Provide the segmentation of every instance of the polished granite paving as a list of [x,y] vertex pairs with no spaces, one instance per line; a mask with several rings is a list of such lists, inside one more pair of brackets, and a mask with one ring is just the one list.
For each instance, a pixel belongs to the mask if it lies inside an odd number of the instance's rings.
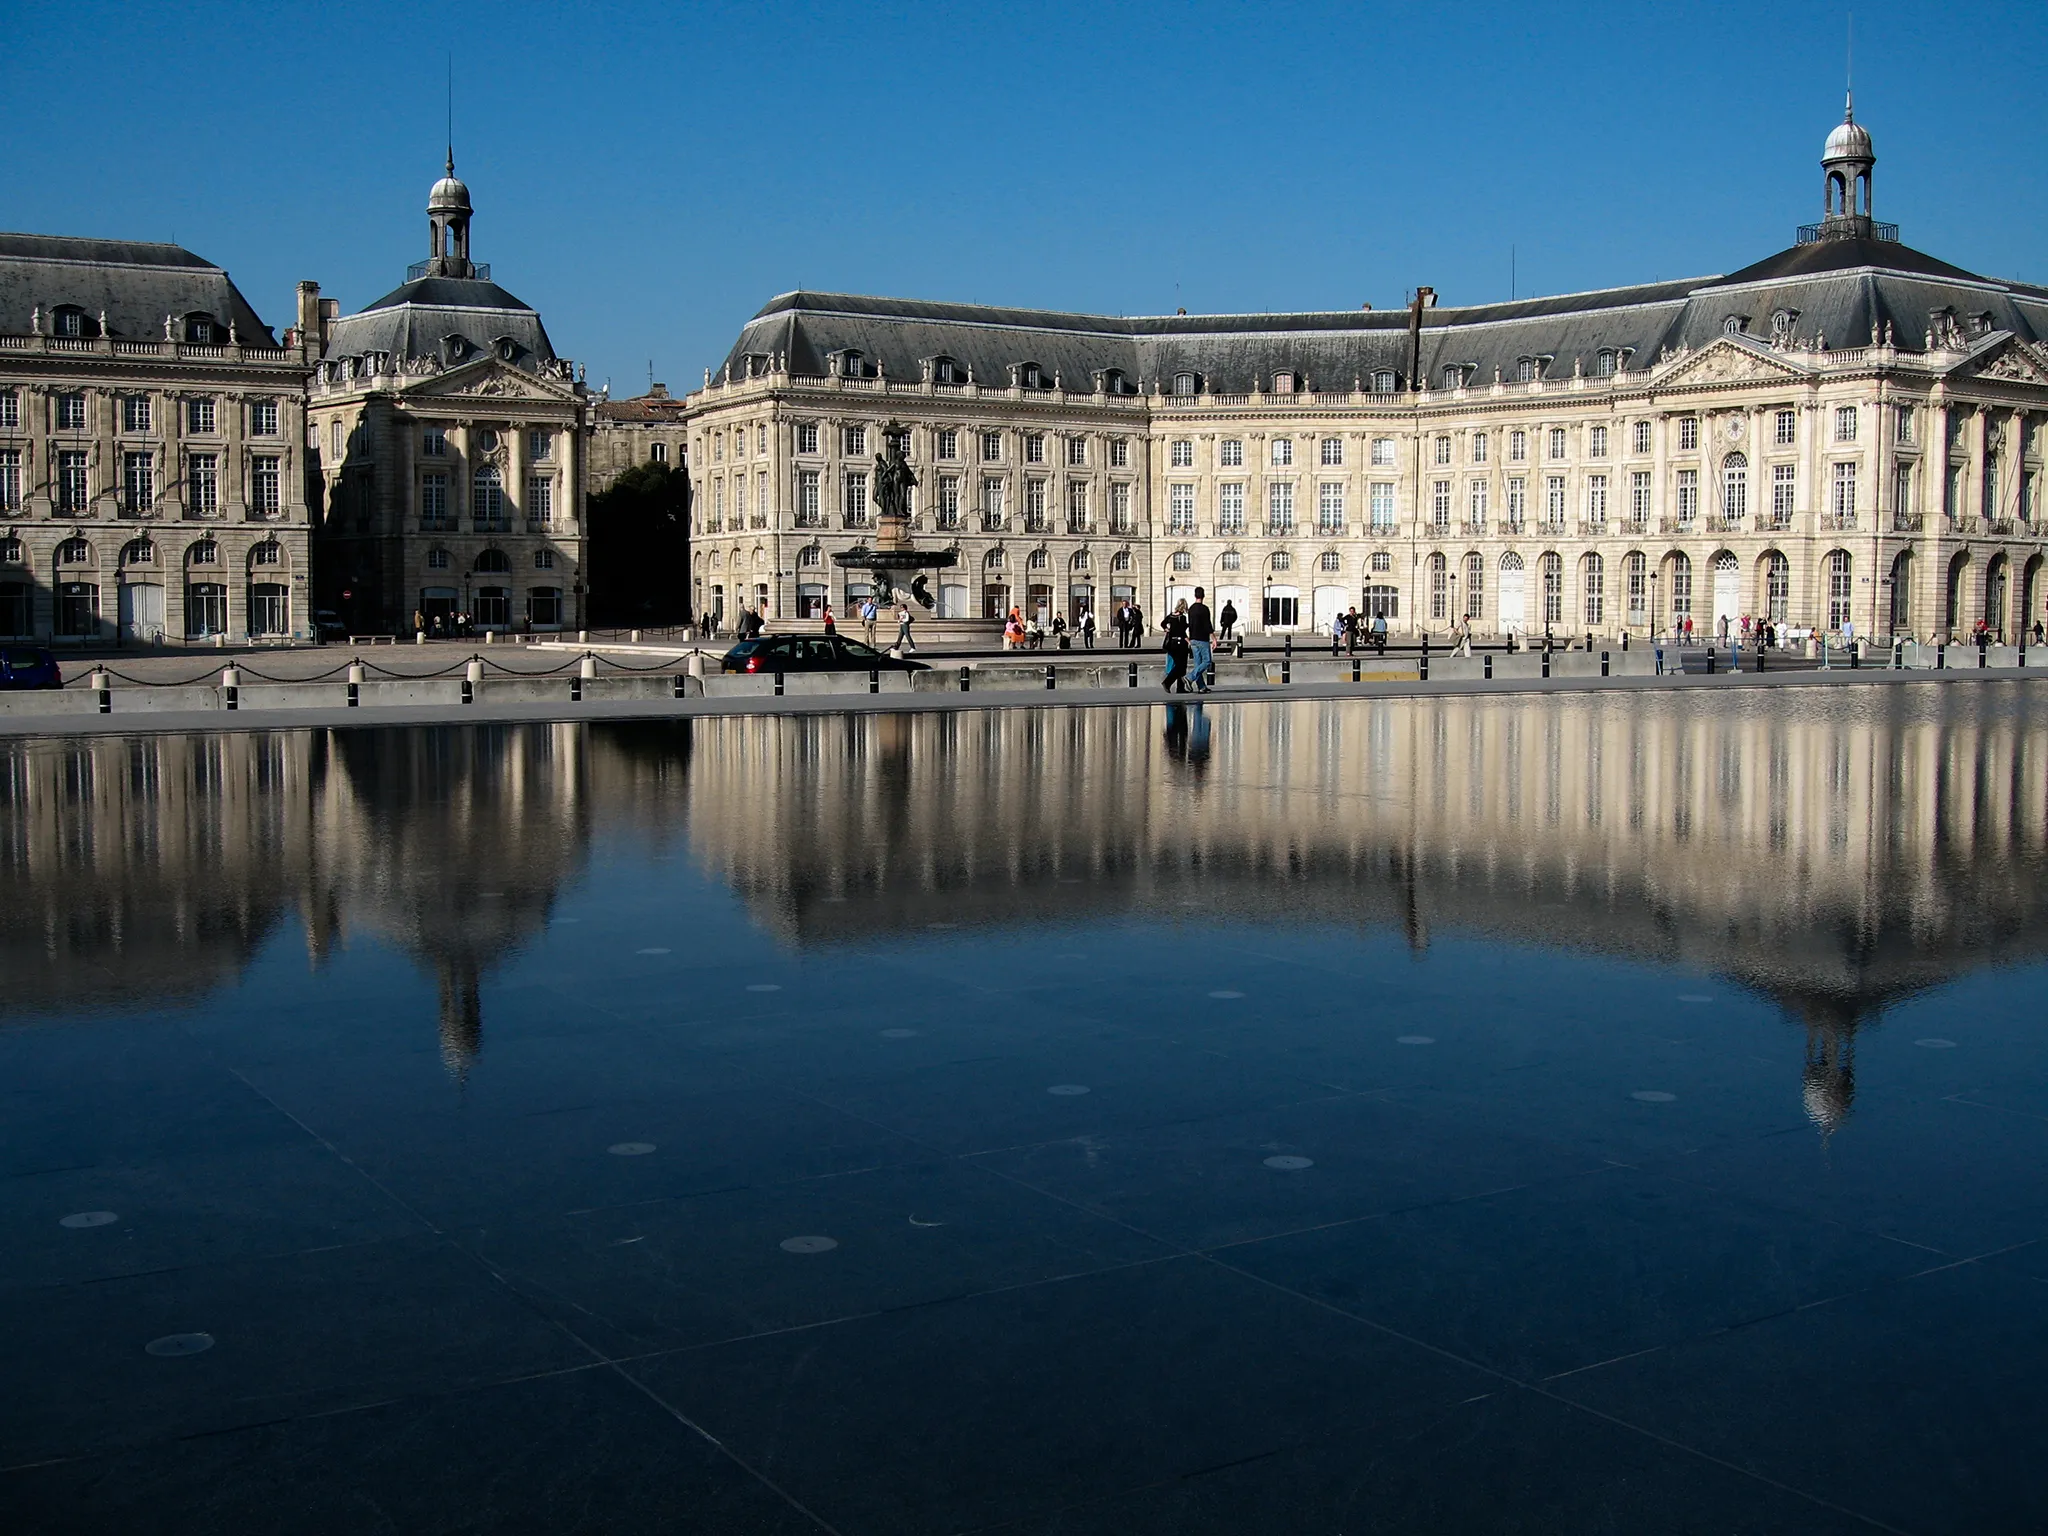
[[301,895],[203,986],[45,1006],[0,1022],[0,1529],[10,1532],[1089,1533],[1983,1533],[2048,1529],[2048,1077],[2038,1007],[2048,973],[2030,939],[1918,980],[1860,1019],[1681,954],[1620,953],[1498,930],[1444,905],[1430,934],[1375,919],[1233,910],[1237,885],[1213,870],[1107,909],[1055,872],[993,917],[972,890],[876,916],[877,888],[765,897],[684,836],[597,821],[578,864],[486,967],[434,905],[488,912],[517,877],[427,849],[376,924],[323,933]]

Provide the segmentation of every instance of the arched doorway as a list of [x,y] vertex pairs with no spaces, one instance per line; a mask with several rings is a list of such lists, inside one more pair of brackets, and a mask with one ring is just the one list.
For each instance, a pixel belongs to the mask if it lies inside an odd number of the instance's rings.
[[1505,633],[1516,634],[1523,632],[1526,626],[1524,561],[1519,554],[1511,551],[1501,556],[1498,607],[1500,629]]
[[1714,556],[1713,567],[1711,633],[1721,636],[1734,632],[1739,623],[1741,608],[1741,589],[1739,561],[1733,553],[1725,550]]
[[1766,551],[1760,563],[1760,585],[1764,598],[1763,616],[1773,624],[1784,625],[1789,621],[1790,568],[1788,559],[1780,550]]
[[1893,561],[1890,574],[1889,624],[1894,636],[1911,633],[1912,549],[1901,549]]
[[2022,570],[2020,604],[2015,616],[2016,637],[2023,642],[2031,638],[2032,628],[2041,621],[2042,594],[2040,580],[2044,557],[2038,553],[2027,560]]
[[1985,584],[1983,617],[1995,641],[2002,644],[2006,634],[2009,558],[2002,550],[1993,556],[1988,564]]
[[1943,625],[1952,636],[1963,627],[1963,600],[1966,575],[1970,557],[1966,550],[1954,555],[1948,570],[1945,594]]
[[1692,564],[1688,555],[1681,551],[1673,551],[1666,558],[1669,580],[1669,627],[1674,634],[1682,634],[1687,623],[1694,619],[1694,597]]

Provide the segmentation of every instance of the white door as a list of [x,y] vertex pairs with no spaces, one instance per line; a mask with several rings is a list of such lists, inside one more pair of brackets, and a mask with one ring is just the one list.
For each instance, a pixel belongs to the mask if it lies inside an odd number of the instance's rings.
[[1315,631],[1320,635],[1329,635],[1334,620],[1346,607],[1347,589],[1337,586],[1319,586],[1314,589],[1313,600],[1313,619]]
[[1736,634],[1740,617],[1740,570],[1737,558],[1732,554],[1724,554],[1716,559],[1714,571],[1713,600],[1713,634],[1717,637],[1723,633],[1725,623],[1727,633]]
[[1498,606],[1499,623],[1502,633],[1520,633],[1526,628],[1524,570],[1518,561],[1512,565],[1503,564],[1500,572]]
[[965,585],[947,584],[940,587],[937,617],[955,619],[968,617],[969,588]]
[[1226,606],[1234,609],[1233,629],[1239,633],[1248,625],[1256,622],[1256,615],[1253,608],[1250,589],[1245,586],[1218,586],[1216,593],[1215,617],[1220,630],[1223,611]]
[[155,584],[124,584],[119,589],[119,639],[124,643],[135,641],[154,641],[162,637],[164,624],[164,588]]

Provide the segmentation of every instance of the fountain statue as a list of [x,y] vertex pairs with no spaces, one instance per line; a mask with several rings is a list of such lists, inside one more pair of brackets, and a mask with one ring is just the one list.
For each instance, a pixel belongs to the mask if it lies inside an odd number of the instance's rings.
[[874,547],[863,544],[833,556],[834,563],[849,570],[867,570],[874,579],[877,604],[895,602],[897,581],[905,573],[914,573],[904,590],[927,611],[935,606],[924,571],[953,567],[958,559],[958,550],[919,551],[909,535],[912,493],[918,481],[904,454],[909,430],[893,419],[883,430],[883,452],[876,456],[870,496],[877,509]]

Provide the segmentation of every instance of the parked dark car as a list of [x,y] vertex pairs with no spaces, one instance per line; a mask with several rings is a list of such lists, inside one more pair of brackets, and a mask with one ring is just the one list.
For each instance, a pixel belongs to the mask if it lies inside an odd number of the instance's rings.
[[0,647],[0,689],[19,690],[56,689],[62,686],[61,670],[52,653],[46,649],[17,646]]
[[854,671],[884,671],[911,672],[929,670],[925,663],[892,657],[863,643],[838,636],[778,635],[743,641],[733,647],[722,659],[722,671],[729,673],[752,673]]

